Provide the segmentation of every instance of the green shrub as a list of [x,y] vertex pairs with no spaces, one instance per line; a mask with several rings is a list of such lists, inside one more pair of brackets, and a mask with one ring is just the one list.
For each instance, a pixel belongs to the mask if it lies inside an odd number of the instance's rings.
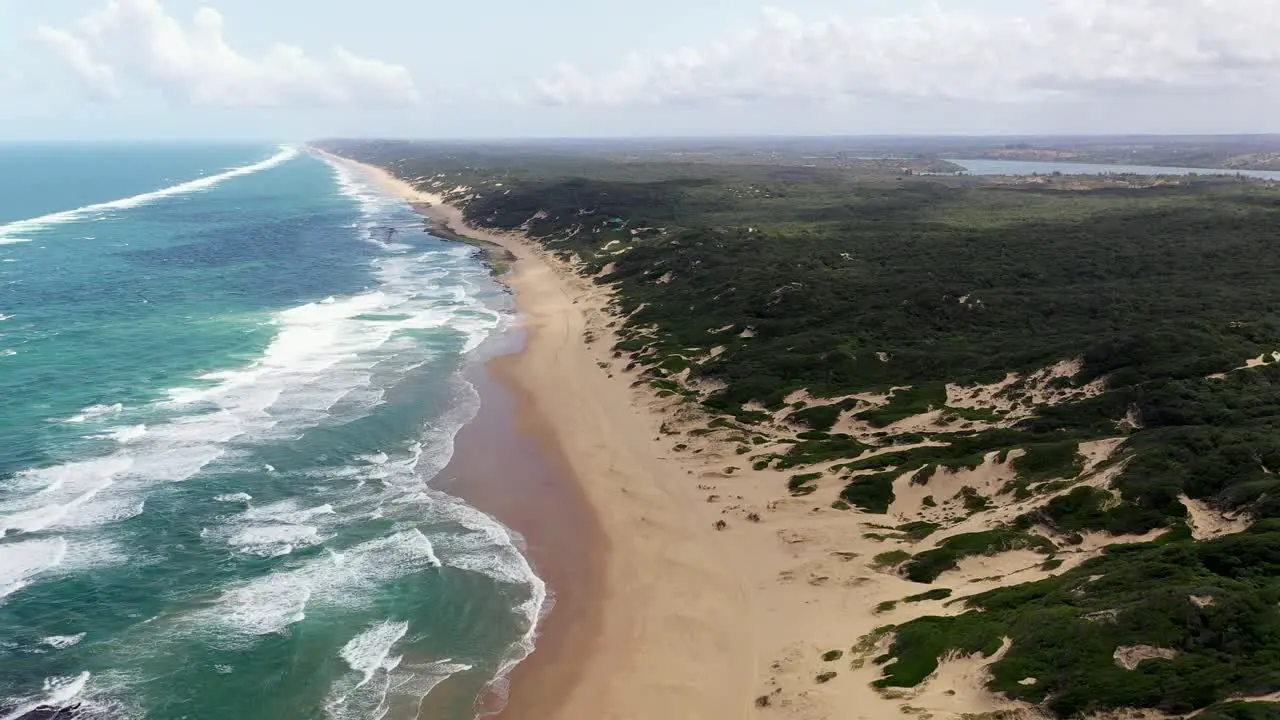
[[815,464],[848,457],[856,457],[867,450],[869,447],[849,435],[829,435],[820,440],[803,440],[796,442],[790,450],[779,459],[779,468],[787,468]]
[[[877,661],[887,665],[880,686],[913,686],[935,669],[938,659],[952,652],[991,652],[1006,636],[1012,643],[1008,653],[991,666],[990,689],[1027,702],[1044,703],[1053,714],[1065,718],[1126,707],[1147,708],[1182,715],[1223,702],[1234,695],[1262,695],[1274,684],[1275,647],[1280,646],[1280,621],[1275,610],[1280,595],[1280,531],[1262,529],[1198,543],[1191,540],[1111,547],[1108,552],[1060,575],[1036,582],[999,588],[964,600],[968,611],[955,617],[926,617],[897,626],[894,646]],[[1117,645],[1143,645],[1178,650],[1174,659],[1144,662],[1136,671],[1125,670],[1111,659]],[[1263,709],[1222,707],[1213,712],[1238,713]],[[1193,596],[1213,597],[1213,604],[1193,604]],[[1038,678],[1034,685],[1021,685],[1025,677]]]
[[888,653],[875,659],[882,666],[891,659],[897,660],[885,668],[884,676],[873,683],[876,687],[915,687],[936,670],[941,657],[952,652],[990,656],[996,653],[1002,645],[1001,626],[997,623],[988,621],[975,613],[968,613],[962,623],[951,618],[925,617],[895,628],[895,639]]
[[946,402],[945,383],[924,383],[917,386],[895,391],[885,405],[862,411],[856,416],[874,427],[883,428],[910,417],[943,407]]
[[993,409],[987,408],[964,408],[947,406],[946,411],[955,415],[965,420],[992,423],[997,423],[1003,419],[1003,415],[999,412]]
[[905,568],[906,577],[914,582],[931,583],[945,571],[957,568],[959,560],[972,555],[989,555],[1013,550],[1032,549],[1038,552],[1053,552],[1056,548],[1051,542],[1042,537],[1015,530],[997,529],[989,531],[957,535],[946,538],[936,548],[914,555]]
[[788,420],[805,425],[815,431],[825,432],[831,430],[838,420],[842,410],[841,405],[822,405],[810,407],[792,413],[788,416]]
[[925,521],[916,521],[897,526],[896,530],[903,533],[906,539],[915,542],[922,540],[933,534],[941,527],[939,524]]
[[916,603],[926,601],[944,600],[951,597],[953,590],[944,588],[937,588],[926,592],[904,598],[902,602],[911,603]]
[[1079,443],[1074,440],[1026,446],[1024,454],[1014,459],[1012,464],[1020,477],[1034,481],[1061,478],[1073,478],[1083,470],[1083,458],[1079,453]]
[[814,481],[822,478],[822,473],[794,474],[788,481],[788,489],[794,495],[803,495],[813,493],[817,488],[809,484]]
[[963,502],[963,506],[968,513],[972,514],[986,510],[990,507],[990,503],[987,498],[983,497],[976,489],[967,486],[962,488],[959,494]]
[[888,472],[863,476],[853,478],[840,494],[841,499],[867,512],[881,514],[886,514],[894,499],[893,484],[899,474],[895,472]]
[[927,485],[936,473],[938,469],[938,465],[932,464],[922,468],[913,475],[911,482],[918,485]]
[[877,554],[873,560],[873,567],[880,569],[885,569],[898,566],[912,558],[911,554],[902,550],[893,550]]

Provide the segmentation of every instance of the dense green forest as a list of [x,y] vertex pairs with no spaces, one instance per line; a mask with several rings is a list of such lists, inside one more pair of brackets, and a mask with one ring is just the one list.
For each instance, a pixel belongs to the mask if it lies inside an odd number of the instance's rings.
[[[1011,522],[984,532],[951,535],[915,553],[894,551],[891,566],[923,591],[966,556],[1028,548],[1045,554],[1047,568],[1085,532],[1131,535],[1166,529],[1156,542],[1115,546],[1058,577],[960,599],[967,611],[954,617],[926,617],[897,626],[881,682],[886,687],[915,686],[951,651],[993,653],[1007,637],[1012,647],[993,667],[992,690],[1042,704],[1062,718],[1122,706],[1220,718],[1276,718],[1277,706],[1229,700],[1280,691],[1280,372],[1280,362],[1240,370],[1246,361],[1280,349],[1280,191],[1263,183],[1220,178],[997,181],[928,175],[881,160],[813,167],[764,151],[722,163],[599,150],[385,142],[327,145],[338,153],[384,166],[463,205],[469,223],[493,228],[521,229],[616,291],[620,354],[662,390],[701,404],[755,467],[787,469],[790,493],[806,496],[834,475],[844,488],[834,506],[886,514],[901,476],[927,487],[940,469],[973,468],[997,452],[1015,476],[999,494],[1006,499],[1044,498]],[[952,407],[945,384],[991,383],[1074,359],[1073,373],[1051,379],[1052,402],[1025,382],[1009,385],[998,407]],[[1184,497],[1253,523],[1246,532],[1206,541],[1194,541]],[[1086,483],[1081,442],[1122,437],[1109,483]],[[1126,670],[1111,659],[1120,646],[1160,647],[1166,654]],[[982,513],[998,500],[966,487],[957,513]],[[925,542],[938,524],[903,525],[899,539]],[[926,429],[894,430],[896,424],[932,411],[940,417]],[[775,438],[780,416],[794,434],[760,450],[761,434]],[[859,393],[887,393],[883,403],[852,398]],[[789,405],[786,398],[802,389],[813,400]],[[683,373],[714,391],[690,390]],[[843,460],[822,473],[804,467]]]

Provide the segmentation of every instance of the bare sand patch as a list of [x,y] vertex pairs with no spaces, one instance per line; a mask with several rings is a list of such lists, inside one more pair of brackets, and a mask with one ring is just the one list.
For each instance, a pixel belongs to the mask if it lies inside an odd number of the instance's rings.
[[1133,645],[1131,646],[1120,646],[1116,648],[1113,657],[1117,665],[1131,671],[1136,669],[1142,661],[1154,659],[1172,659],[1179,654],[1175,650],[1144,645]]
[[1183,495],[1178,498],[1188,511],[1188,521],[1195,539],[1200,540],[1216,538],[1245,531],[1252,523],[1252,519],[1246,514],[1228,514],[1210,507],[1207,503]]
[[1105,388],[1105,380],[1097,379],[1080,386],[1075,385],[1074,379],[1083,369],[1083,359],[1077,358],[1062,361],[1028,374],[1009,373],[1001,380],[994,383],[965,386],[953,384],[947,384],[947,406],[971,409],[992,409],[1003,413],[1009,421],[1033,415],[1037,406],[1057,404],[1069,400],[1077,400],[1100,394]]

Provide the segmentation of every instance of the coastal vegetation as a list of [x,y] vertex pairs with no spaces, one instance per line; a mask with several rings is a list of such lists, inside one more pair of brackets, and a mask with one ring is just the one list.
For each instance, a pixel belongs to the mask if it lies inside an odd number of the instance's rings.
[[[1011,642],[1008,652],[991,666],[990,687],[1015,699],[1046,704],[1057,716],[1070,717],[1123,707],[1151,708],[1174,714],[1191,712],[1237,696],[1255,696],[1275,692],[1275,649],[1280,646],[1280,623],[1275,607],[1280,600],[1280,530],[1270,521],[1241,534],[1200,543],[1189,540],[1114,547],[1107,553],[1059,576],[1034,583],[1003,588],[964,599],[969,611],[954,617],[927,617],[893,628],[894,643],[876,662],[886,667],[882,687],[908,687],[920,683],[949,652],[995,654],[1007,637]],[[1148,647],[1169,650],[1127,669],[1113,658],[1119,647]]]
[[[342,154],[382,165],[460,205],[472,225],[524,232],[583,275],[612,290],[616,359],[673,403],[699,408],[709,420],[690,437],[721,438],[756,471],[780,470],[779,493],[878,524],[866,537],[889,546],[863,563],[918,584],[921,593],[882,601],[879,611],[900,613],[945,601],[956,615],[920,615],[881,630],[889,647],[873,661],[881,688],[915,688],[951,656],[976,655],[991,659],[989,689],[1066,718],[1125,707],[1242,720],[1276,717],[1276,705],[1238,702],[1280,690],[1280,404],[1280,192],[1263,182],[1203,177],[1140,183],[1114,178],[1002,181],[925,175],[903,163],[845,160],[813,166],[755,156],[709,163],[656,154],[388,142],[332,146]],[[1037,580],[977,592],[950,581],[969,559],[1031,551]]]

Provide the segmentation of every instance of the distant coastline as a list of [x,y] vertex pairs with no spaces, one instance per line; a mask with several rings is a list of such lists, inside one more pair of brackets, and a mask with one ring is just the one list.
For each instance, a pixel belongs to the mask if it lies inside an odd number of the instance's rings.
[[951,158],[950,162],[968,174],[982,176],[996,176],[1000,175],[1017,176],[1058,174],[1069,175],[1096,175],[1119,174],[1150,176],[1184,176],[1195,175],[1221,177],[1240,176],[1263,180],[1280,181],[1280,170],[1233,168],[1188,167],[1176,166],[1097,163],[1073,160],[1032,160],[995,157],[976,156],[971,158]]
[[1042,147],[980,148],[942,153],[941,157],[949,161],[962,164],[966,158],[1015,162],[1162,167],[1181,169],[1196,168],[1207,171],[1215,170],[1227,173],[1242,171],[1280,171],[1280,154],[1273,143],[1264,151],[1257,148],[1242,148],[1232,151],[1215,148],[1173,148],[1161,149],[1153,148],[1131,149],[1120,146],[1104,145],[1097,148],[1090,146]]

